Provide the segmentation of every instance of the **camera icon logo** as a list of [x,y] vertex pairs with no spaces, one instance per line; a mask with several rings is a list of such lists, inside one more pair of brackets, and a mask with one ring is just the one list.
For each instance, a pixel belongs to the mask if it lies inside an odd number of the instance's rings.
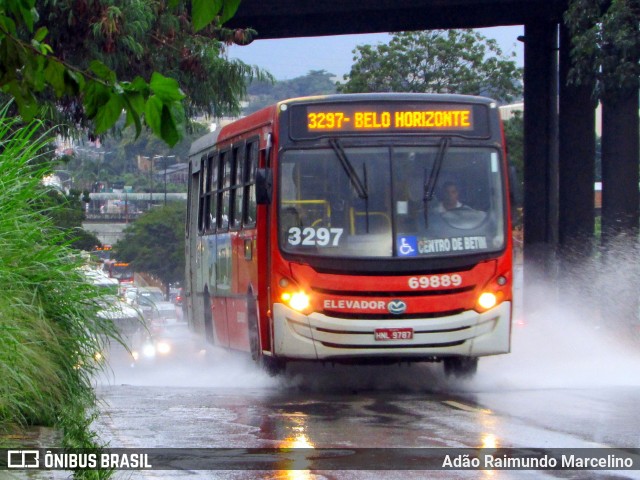
[[7,465],[8,469],[24,469],[39,468],[40,463],[39,460],[40,452],[37,450],[8,450]]

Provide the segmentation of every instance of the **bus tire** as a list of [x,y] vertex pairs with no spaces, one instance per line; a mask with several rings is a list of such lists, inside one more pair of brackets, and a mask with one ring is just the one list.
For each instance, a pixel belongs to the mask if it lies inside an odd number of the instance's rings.
[[274,377],[280,375],[284,373],[286,368],[286,364],[283,360],[276,358],[262,355],[260,365],[263,370],[270,376]]
[[448,377],[453,376],[459,378],[471,378],[477,373],[478,357],[472,357],[456,356],[454,357],[448,357],[443,359],[444,369],[445,375]]
[[250,352],[251,357],[255,364],[265,371],[271,376],[276,376],[283,372],[287,365],[280,359],[269,356],[265,356],[263,353],[259,336],[258,323],[258,315],[256,301],[250,293],[247,301],[247,310]]

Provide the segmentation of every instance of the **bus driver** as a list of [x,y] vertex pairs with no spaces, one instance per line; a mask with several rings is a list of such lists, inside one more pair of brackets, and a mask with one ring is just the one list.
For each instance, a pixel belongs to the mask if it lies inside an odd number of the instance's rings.
[[440,203],[435,209],[440,213],[444,213],[450,210],[458,208],[470,208],[459,201],[459,191],[457,186],[455,182],[451,181],[446,181],[443,186],[443,197]]

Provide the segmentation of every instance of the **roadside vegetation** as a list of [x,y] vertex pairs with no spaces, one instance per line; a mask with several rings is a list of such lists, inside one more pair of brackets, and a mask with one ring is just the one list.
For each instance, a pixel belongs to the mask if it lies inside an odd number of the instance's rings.
[[[93,416],[96,399],[92,386],[92,378],[101,367],[99,355],[107,341],[117,341],[117,334],[111,322],[97,317],[98,290],[86,281],[79,268],[84,263],[77,250],[71,248],[65,231],[55,227],[52,219],[61,207],[48,201],[48,191],[42,184],[42,179],[48,172],[49,163],[42,160],[50,146],[50,137],[37,121],[24,126],[16,119],[3,114],[0,118],[0,172],[0,283],[4,286],[0,299],[0,407],[0,443],[4,446],[25,444],[20,437],[25,428],[34,425],[48,426],[58,429],[62,435],[62,446],[77,448],[94,448],[98,446],[89,426]],[[95,477],[105,474],[96,471],[77,474]]]
[[164,284],[168,296],[169,285],[183,281],[185,273],[184,238],[184,226],[186,211],[186,202],[172,202],[164,206],[154,208],[143,214],[134,222],[125,228],[123,238],[114,245],[114,256],[120,260],[130,263],[134,270],[138,272],[145,272],[158,278]]

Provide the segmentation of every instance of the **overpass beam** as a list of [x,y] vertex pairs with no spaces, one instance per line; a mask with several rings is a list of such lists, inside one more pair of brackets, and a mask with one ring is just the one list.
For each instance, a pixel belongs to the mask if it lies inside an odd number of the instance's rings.
[[525,134],[524,147],[524,259],[525,263],[524,278],[525,284],[524,299],[525,311],[539,302],[534,286],[539,285],[539,281],[555,280],[555,257],[558,238],[558,212],[557,208],[558,192],[558,151],[557,90],[558,80],[557,65],[558,25],[554,22],[536,22],[525,24],[524,79],[524,130]]

